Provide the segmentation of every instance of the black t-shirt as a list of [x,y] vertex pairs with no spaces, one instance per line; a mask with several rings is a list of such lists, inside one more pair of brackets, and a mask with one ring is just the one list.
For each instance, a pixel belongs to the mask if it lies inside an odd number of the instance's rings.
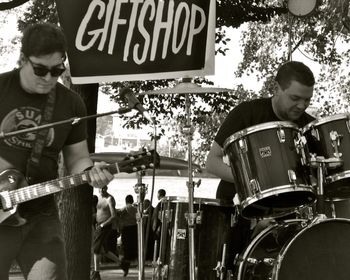
[[[42,94],[28,93],[20,86],[19,69],[17,69],[0,75],[0,131],[6,133],[14,131],[39,126],[42,115],[42,111],[46,104],[47,94]],[[58,168],[58,157],[60,152],[64,146],[77,143],[86,139],[86,124],[83,122],[73,126],[69,123],[63,124],[49,129],[45,145],[41,157],[39,166],[35,171],[36,174],[30,174],[34,179],[32,183],[38,183],[48,181],[57,178]],[[27,160],[30,155],[35,138],[35,132],[14,136],[0,140],[0,171],[11,168],[19,170],[22,174],[26,173]],[[56,87],[56,99],[51,122],[57,122],[78,117],[82,117],[86,115],[85,105],[79,95],[58,83]],[[45,211],[45,208],[50,208],[54,205],[52,196],[46,196],[21,204],[20,210],[25,209],[29,211]]]
[[[272,98],[261,98],[241,103],[235,107],[228,115],[219,129],[215,138],[215,141],[222,147],[223,147],[225,140],[237,132],[252,126],[268,122],[281,121],[273,111],[272,102]],[[222,199],[232,199],[236,193],[234,184],[223,180],[221,180],[218,187],[216,197]],[[302,127],[314,120],[315,118],[305,112],[298,120],[293,122],[299,126],[297,127]]]

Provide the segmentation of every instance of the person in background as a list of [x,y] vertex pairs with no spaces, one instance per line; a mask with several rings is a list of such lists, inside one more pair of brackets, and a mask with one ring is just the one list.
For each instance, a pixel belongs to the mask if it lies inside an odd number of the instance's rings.
[[159,243],[161,231],[161,219],[162,201],[165,199],[166,195],[166,191],[163,189],[159,189],[157,193],[158,202],[155,208],[154,209],[152,217],[152,230],[154,234],[156,239]]
[[109,250],[108,245],[108,239],[112,233],[112,228],[113,222],[116,217],[115,205],[116,205],[114,197],[107,192],[108,188],[109,187],[105,186],[100,189],[98,196],[97,195],[98,201],[96,207],[96,227],[93,241],[94,263],[94,269],[91,275],[91,280],[100,280],[100,270],[101,256],[103,255],[111,259],[116,263],[119,264],[119,259],[114,253]]
[[130,265],[133,260],[137,260],[138,254],[138,245],[137,226],[136,217],[137,211],[137,207],[134,203],[133,195],[127,195],[125,198],[125,205],[122,209],[117,209],[117,216],[120,222],[121,232],[121,238],[123,250],[123,256],[121,261],[121,265],[120,265],[124,272],[124,277],[128,275],[128,270],[129,272]]
[[[149,199],[145,199],[144,202],[144,208],[143,212],[146,217],[144,224],[145,228],[145,239],[148,235],[147,243],[147,247],[146,260],[151,260],[153,259],[154,247],[154,235],[152,230],[151,229],[152,213],[153,215],[154,208],[151,204],[151,202]],[[147,231],[148,228],[148,233]]]
[[[65,37],[62,31],[58,26],[48,23],[37,23],[28,26],[24,31],[21,41],[21,48],[18,68],[8,72],[0,74],[0,128],[2,133],[10,132],[39,126],[44,119],[51,122],[56,122],[78,117],[83,117],[87,114],[85,106],[79,95],[59,83],[58,79],[65,70],[65,64],[67,45]],[[87,143],[86,122],[80,122],[74,125],[66,124],[48,128],[41,133],[29,132],[0,139],[0,167],[2,172],[9,170],[16,170],[23,174],[28,181],[18,178],[17,188],[27,184],[32,185],[52,180],[58,178],[59,156],[62,151],[65,167],[69,174],[78,174],[86,171],[85,181],[94,187],[101,188],[110,182],[114,176],[98,164],[94,165],[90,158]],[[10,266],[15,259],[19,265],[26,279],[56,279],[63,280],[67,279],[65,247],[62,230],[53,194],[25,202],[19,205],[17,213],[21,216],[13,215],[0,224],[0,279],[8,279]],[[10,202],[6,207],[11,208]]]
[[[315,119],[305,112],[309,105],[313,94],[313,89],[315,82],[314,76],[310,68],[301,62],[293,61],[289,61],[280,65],[275,78],[275,90],[270,98],[261,98],[244,102],[232,109],[222,124],[217,133],[207,158],[206,165],[207,171],[215,175],[221,179],[217,190],[216,197],[220,199],[228,199],[232,201],[237,191],[238,183],[231,170],[230,166],[223,161],[224,154],[223,147],[225,140],[235,133],[249,127],[267,122],[282,121],[290,121],[302,127]],[[239,253],[247,246],[251,236],[254,223],[240,217],[233,231],[231,240],[233,240],[233,252],[229,255],[234,256]],[[257,227],[259,231],[269,225],[271,221],[266,219],[258,223]]]

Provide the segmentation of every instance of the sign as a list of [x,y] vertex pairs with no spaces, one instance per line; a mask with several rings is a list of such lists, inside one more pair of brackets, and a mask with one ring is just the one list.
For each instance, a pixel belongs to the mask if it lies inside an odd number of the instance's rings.
[[73,83],[79,84],[133,80],[174,78],[214,75],[215,9],[215,0],[209,0],[79,0],[58,0],[57,6],[60,22],[68,41],[68,56]]

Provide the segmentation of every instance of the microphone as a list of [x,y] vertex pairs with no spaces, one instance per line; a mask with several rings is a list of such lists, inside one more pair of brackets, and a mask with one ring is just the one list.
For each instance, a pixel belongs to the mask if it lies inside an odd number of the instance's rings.
[[148,121],[152,123],[154,122],[150,115],[142,105],[138,99],[136,97],[134,93],[130,88],[126,87],[126,88],[121,89],[120,94],[121,98],[127,101],[129,108],[138,110]]

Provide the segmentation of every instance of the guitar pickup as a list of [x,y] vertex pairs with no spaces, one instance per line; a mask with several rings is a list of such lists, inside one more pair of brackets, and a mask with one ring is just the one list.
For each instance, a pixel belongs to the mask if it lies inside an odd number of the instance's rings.
[[9,210],[13,208],[13,206],[10,198],[9,193],[8,191],[2,191],[4,192],[0,192],[0,196],[1,208],[6,211],[7,210]]

